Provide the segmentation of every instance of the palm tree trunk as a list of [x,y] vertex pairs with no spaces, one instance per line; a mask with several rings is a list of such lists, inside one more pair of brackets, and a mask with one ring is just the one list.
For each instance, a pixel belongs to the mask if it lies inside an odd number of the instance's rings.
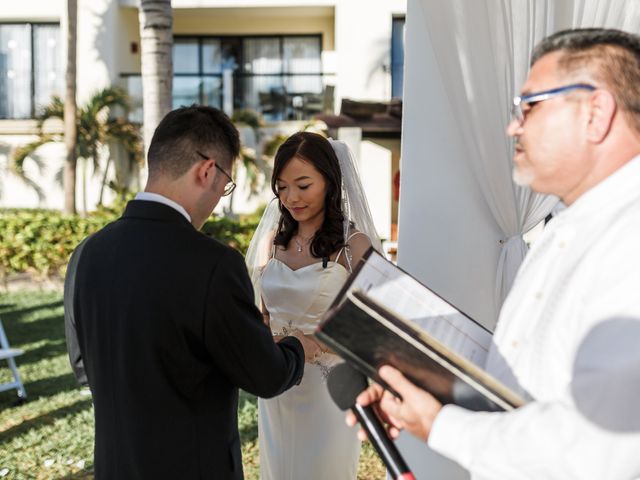
[[103,196],[105,187],[107,182],[108,174],[112,156],[111,153],[111,147],[110,150],[109,154],[107,158],[106,165],[103,174],[101,183],[99,196],[98,203],[99,206],[102,206],[103,202]]
[[141,44],[141,66],[143,93],[143,106],[144,116],[143,135],[145,158],[154,131],[162,118],[171,110],[172,90],[172,47],[173,43],[172,28],[172,15],[171,0],[141,0],[139,11],[139,17]]
[[85,158],[82,163],[82,216],[86,217],[88,212],[87,203],[87,180],[88,160]]
[[76,153],[77,131],[76,113],[77,109],[76,102],[76,62],[77,16],[77,0],[67,0],[67,55],[65,79],[66,87],[64,109],[64,133],[66,154],[63,179],[65,203],[64,210],[68,213],[76,213],[76,174],[77,158]]

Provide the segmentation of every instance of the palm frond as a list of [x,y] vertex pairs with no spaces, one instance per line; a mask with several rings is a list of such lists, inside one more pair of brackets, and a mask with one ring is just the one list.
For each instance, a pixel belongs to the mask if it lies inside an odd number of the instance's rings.
[[53,96],[50,103],[43,107],[42,113],[37,117],[37,127],[41,132],[45,121],[52,118],[64,119],[64,104],[60,97],[56,96]]
[[44,166],[42,160],[32,155],[40,146],[53,140],[51,135],[48,139],[43,138],[20,147],[17,147],[14,151],[10,153],[9,162],[9,170],[27,186],[34,190],[40,203],[45,199],[44,192],[38,183],[28,175],[27,175],[24,169],[24,164],[27,158],[30,158],[36,165],[41,172]]
[[129,104],[128,96],[124,89],[117,87],[106,87],[93,95],[87,103],[84,109],[86,111],[95,117],[99,115],[104,109],[111,109],[118,106],[128,110]]
[[56,172],[54,176],[54,180],[55,182],[61,189],[64,188],[64,166],[59,169]]
[[57,140],[57,136],[51,135],[43,135],[38,139],[25,145],[17,147],[10,153],[10,167],[13,172],[19,176],[25,175],[24,170],[24,164],[27,158],[27,157],[31,158],[41,171],[43,167],[43,164],[41,160],[32,155],[39,147],[47,143]]
[[264,144],[263,151],[264,155],[271,157],[275,156],[277,150],[284,142],[289,136],[282,133],[280,133],[275,135]]
[[261,176],[263,172],[259,165],[254,151],[245,147],[242,147],[240,157],[245,170],[246,180],[248,183],[251,196],[257,193],[261,184],[260,180],[265,177]]

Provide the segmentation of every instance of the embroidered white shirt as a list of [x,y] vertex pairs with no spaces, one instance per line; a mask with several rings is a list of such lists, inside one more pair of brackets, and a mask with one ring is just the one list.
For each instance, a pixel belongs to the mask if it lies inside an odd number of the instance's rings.
[[640,157],[636,157],[612,175],[591,189],[551,220],[525,259],[501,311],[486,369],[506,385],[534,399],[524,407],[508,413],[474,413],[455,406],[445,406],[436,419],[428,443],[433,449],[457,462],[470,471],[474,479],[558,479],[603,480],[640,478]]
[[176,202],[162,195],[156,193],[148,192],[138,192],[135,197],[135,200],[139,200],[152,201],[164,204],[176,210],[180,213],[191,223],[191,218],[185,208]]

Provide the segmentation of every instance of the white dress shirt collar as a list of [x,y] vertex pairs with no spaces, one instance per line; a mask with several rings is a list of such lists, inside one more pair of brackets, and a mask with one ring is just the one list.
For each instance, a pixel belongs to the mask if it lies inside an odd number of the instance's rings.
[[189,223],[191,223],[191,218],[185,208],[176,202],[162,195],[156,193],[148,192],[138,192],[135,197],[135,200],[151,201],[164,204],[174,209],[180,213],[186,218]]

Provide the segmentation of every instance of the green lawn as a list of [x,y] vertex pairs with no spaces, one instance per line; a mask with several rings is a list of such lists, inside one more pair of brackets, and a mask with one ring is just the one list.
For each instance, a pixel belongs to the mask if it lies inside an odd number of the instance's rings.
[[[93,420],[91,399],[79,389],[69,367],[64,336],[62,297],[61,292],[22,292],[9,294],[0,294],[0,316],[12,346],[23,349],[26,353],[16,360],[30,400],[22,405],[17,405],[15,391],[0,392],[0,479],[71,479],[92,478]],[[257,409],[255,396],[241,394],[239,413],[245,475],[248,480],[258,480]],[[384,468],[370,445],[365,444],[360,462],[359,479],[384,479]],[[3,360],[0,372],[0,383],[9,380],[9,372]]]

